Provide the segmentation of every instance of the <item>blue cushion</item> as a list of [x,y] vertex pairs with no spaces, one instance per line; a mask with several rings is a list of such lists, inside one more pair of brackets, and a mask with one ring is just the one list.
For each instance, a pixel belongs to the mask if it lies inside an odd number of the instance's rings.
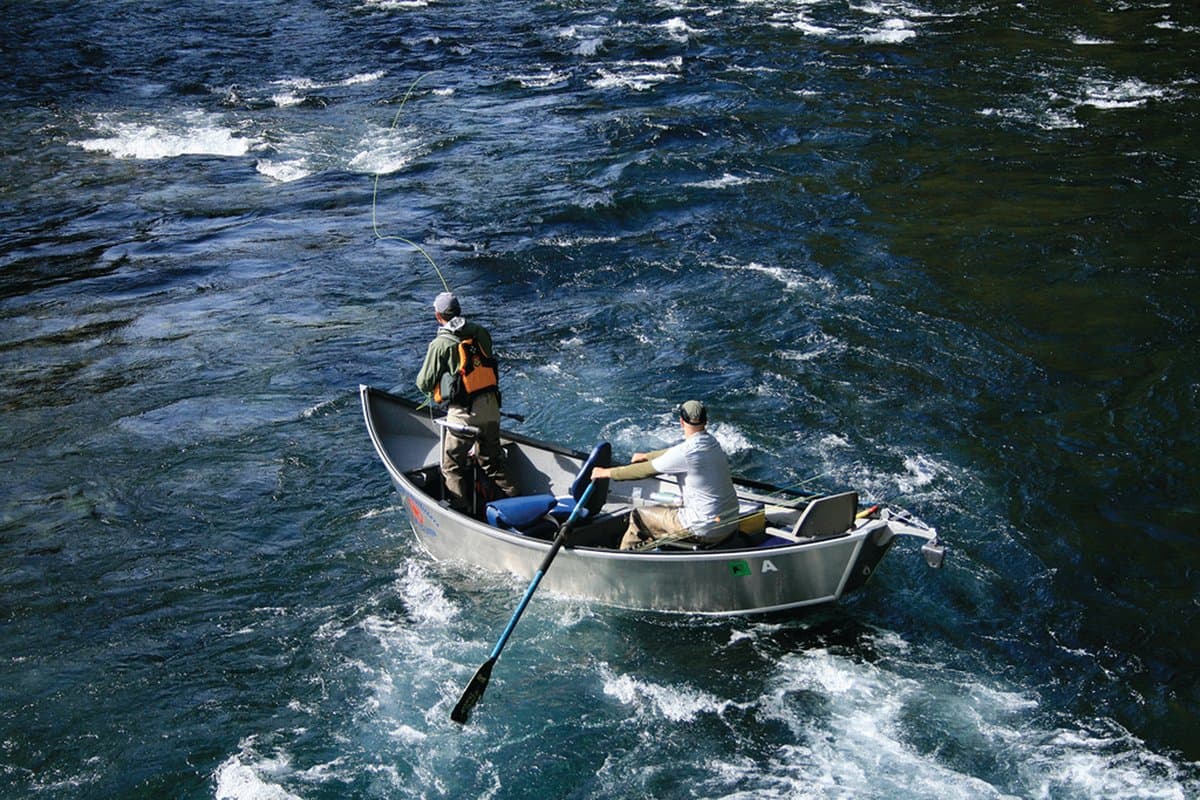
[[756,546],[760,548],[773,547],[792,544],[797,544],[794,540],[776,536],[770,536]]
[[[548,513],[560,522],[565,521],[571,514],[589,484],[593,467],[610,465],[611,459],[611,444],[602,441],[595,446],[570,485],[571,495],[560,497],[544,494],[506,498],[489,503],[486,512],[488,522],[494,526],[526,533],[542,532],[547,527],[538,524]],[[605,503],[609,480],[597,480],[587,505],[576,514],[576,519],[581,521],[598,513]]]
[[487,518],[489,523],[497,527],[520,530],[529,526],[547,514],[558,503],[557,498],[550,494],[534,495],[505,498],[489,503],[487,507]]

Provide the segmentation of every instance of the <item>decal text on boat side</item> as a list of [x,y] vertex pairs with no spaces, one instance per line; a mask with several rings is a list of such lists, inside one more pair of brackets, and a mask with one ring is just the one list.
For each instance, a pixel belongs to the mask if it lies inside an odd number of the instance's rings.
[[[749,576],[753,574],[753,568],[748,560],[740,559],[729,562],[729,567],[730,571],[734,576],[741,577]],[[759,573],[762,574],[777,572],[778,568],[768,559],[764,559],[761,563]]]

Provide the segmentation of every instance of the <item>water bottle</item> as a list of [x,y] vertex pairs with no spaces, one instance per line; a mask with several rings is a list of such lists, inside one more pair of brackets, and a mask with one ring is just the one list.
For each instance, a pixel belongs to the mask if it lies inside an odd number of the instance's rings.
[[635,507],[641,507],[643,504],[642,491],[642,487],[636,486],[632,488],[631,496],[632,494],[632,505]]

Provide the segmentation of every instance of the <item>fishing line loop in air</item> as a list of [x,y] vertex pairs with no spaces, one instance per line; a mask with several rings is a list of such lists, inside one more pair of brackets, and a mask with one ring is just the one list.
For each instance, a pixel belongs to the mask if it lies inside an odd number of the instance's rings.
[[[372,223],[373,231],[377,240],[392,240],[401,242],[417,250],[430,264],[441,281],[445,291],[450,291],[449,285],[439,267],[425,249],[415,242],[407,238],[397,235],[383,235],[379,230],[377,218],[377,203],[378,187],[381,173],[376,171],[372,199]],[[414,80],[405,94],[389,128],[389,134],[394,132],[405,106],[417,85],[428,73],[423,73]]]

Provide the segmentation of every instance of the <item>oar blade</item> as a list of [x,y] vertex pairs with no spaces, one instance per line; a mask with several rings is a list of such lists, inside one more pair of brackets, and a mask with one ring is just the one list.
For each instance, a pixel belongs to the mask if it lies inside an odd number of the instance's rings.
[[468,685],[463,692],[458,702],[451,713],[451,719],[460,724],[466,724],[471,711],[483,695],[489,683],[492,670],[496,662],[496,658],[492,657],[487,660],[477,671]]

